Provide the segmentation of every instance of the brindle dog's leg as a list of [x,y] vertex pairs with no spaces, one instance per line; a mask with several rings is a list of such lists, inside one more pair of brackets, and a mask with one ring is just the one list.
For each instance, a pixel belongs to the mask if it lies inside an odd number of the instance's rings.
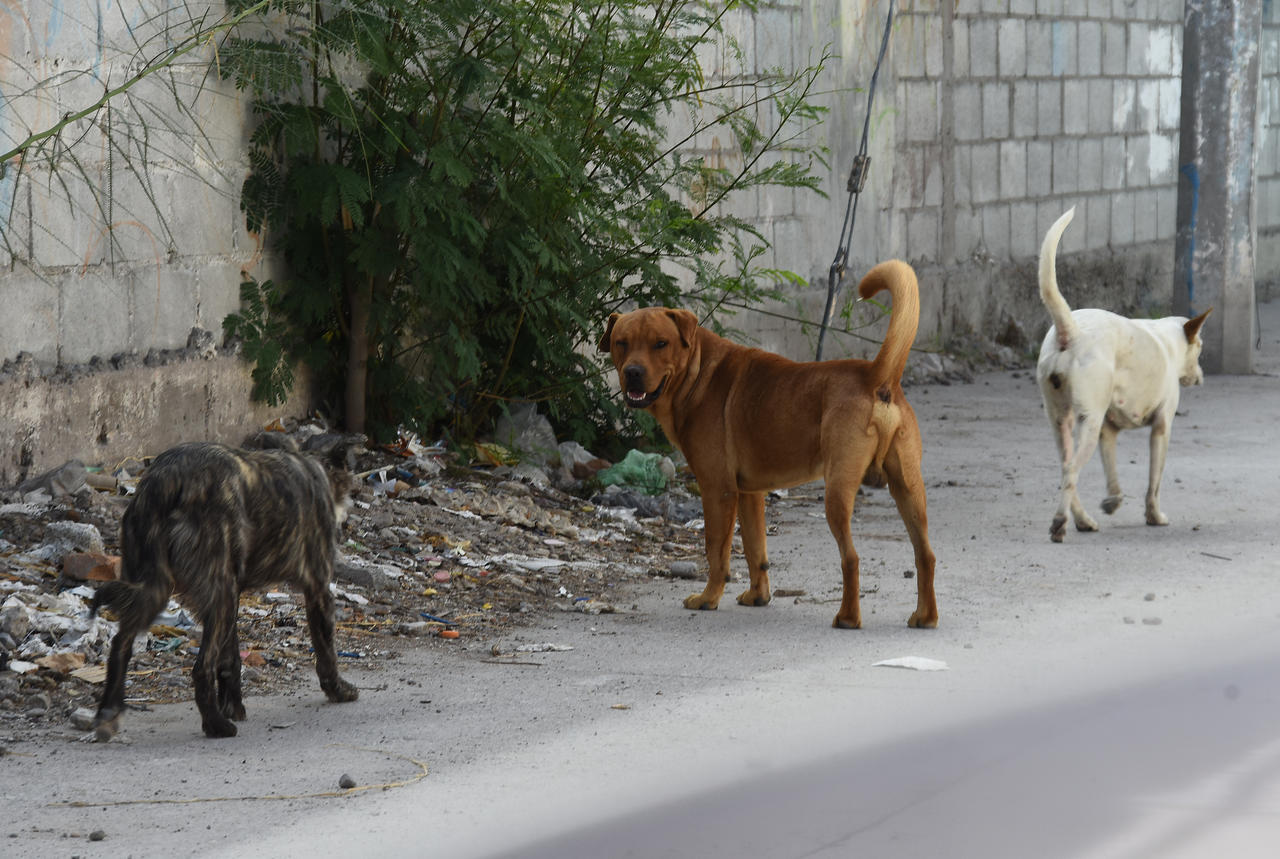
[[201,714],[204,733],[211,738],[234,737],[237,733],[236,725],[222,713],[218,685],[218,673],[223,664],[223,650],[228,641],[227,624],[234,626],[237,603],[237,589],[229,574],[221,585],[209,594],[210,603],[201,616],[204,629],[200,651],[192,672],[196,703]]
[[226,717],[236,721],[243,721],[246,716],[242,698],[241,669],[236,618],[233,616],[227,626],[227,634],[221,649],[221,658],[217,673],[217,684],[219,711]]
[[355,701],[358,696],[358,689],[339,676],[334,638],[334,603],[326,582],[322,581],[308,586],[305,595],[307,616],[311,634],[318,678],[322,689],[330,701],[337,702]]

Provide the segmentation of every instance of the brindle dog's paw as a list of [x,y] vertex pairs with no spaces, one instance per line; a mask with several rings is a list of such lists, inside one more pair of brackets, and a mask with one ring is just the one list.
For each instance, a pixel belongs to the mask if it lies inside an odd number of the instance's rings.
[[95,741],[104,743],[110,741],[119,729],[120,714],[112,710],[99,712],[95,719],[94,731]]
[[712,599],[701,593],[691,595],[684,600],[684,607],[693,610],[716,610],[718,606],[718,599]]
[[357,700],[359,693],[357,687],[346,681],[339,679],[332,686],[328,686],[324,688],[325,693],[329,700],[336,703],[349,702]]
[[208,738],[228,738],[236,736],[238,731],[237,726],[231,721],[220,716],[216,718],[211,718],[203,720],[203,731]]

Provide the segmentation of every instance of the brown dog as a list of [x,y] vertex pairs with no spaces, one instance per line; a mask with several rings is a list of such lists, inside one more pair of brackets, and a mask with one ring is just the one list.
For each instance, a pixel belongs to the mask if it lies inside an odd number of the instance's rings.
[[917,571],[918,605],[908,622],[911,627],[936,627],[938,618],[934,589],[935,557],[928,540],[925,489],[921,473],[922,442],[914,413],[899,384],[918,325],[919,305],[917,281],[911,266],[896,260],[879,264],[863,278],[858,291],[864,300],[888,288],[894,302],[887,336],[874,362],[855,359],[801,364],[771,353],[734,344],[699,326],[697,316],[688,310],[653,307],[610,316],[599,350],[611,353],[628,406],[649,410],[689,462],[702,492],[709,574],[705,590],[684,600],[687,609],[716,609],[725,588],[735,519],[739,519],[751,586],[737,598],[742,605],[763,606],[771,600],[765,532],[765,494],[770,490],[824,478],[826,518],[840,550],[844,596],[833,627],[860,628],[858,561],[849,525],[859,484],[888,485],[913,543]]

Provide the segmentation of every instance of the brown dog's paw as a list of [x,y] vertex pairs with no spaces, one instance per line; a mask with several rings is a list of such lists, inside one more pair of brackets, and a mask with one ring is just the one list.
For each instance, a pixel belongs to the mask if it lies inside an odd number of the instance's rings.
[[684,607],[691,610],[716,610],[718,606],[718,598],[713,599],[705,595],[705,592],[691,595],[684,600]]
[[767,592],[758,592],[753,589],[748,589],[737,597],[737,602],[743,606],[762,607],[768,605],[771,601],[771,594]]
[[833,628],[844,629],[861,629],[860,617],[854,617],[850,618],[837,614],[832,623]]
[[927,614],[916,610],[911,616],[908,621],[909,628],[921,628],[932,629],[937,627],[938,623],[937,613]]

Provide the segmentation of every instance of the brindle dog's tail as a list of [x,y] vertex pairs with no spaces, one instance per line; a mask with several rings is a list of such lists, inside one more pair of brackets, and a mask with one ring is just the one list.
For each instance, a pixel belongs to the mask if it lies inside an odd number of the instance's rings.
[[919,300],[917,278],[911,266],[901,260],[890,260],[878,264],[867,273],[859,284],[859,294],[862,299],[867,299],[883,290],[888,290],[892,297],[892,310],[887,334],[873,363],[873,373],[877,389],[886,384],[900,380],[917,332],[919,316]]
[[1062,235],[1074,216],[1074,206],[1056,220],[1046,233],[1041,248],[1039,262],[1039,286],[1041,298],[1051,317],[1056,331],[1056,341],[1059,351],[1065,351],[1076,336],[1076,328],[1070,307],[1061,294],[1056,279],[1056,251]]

